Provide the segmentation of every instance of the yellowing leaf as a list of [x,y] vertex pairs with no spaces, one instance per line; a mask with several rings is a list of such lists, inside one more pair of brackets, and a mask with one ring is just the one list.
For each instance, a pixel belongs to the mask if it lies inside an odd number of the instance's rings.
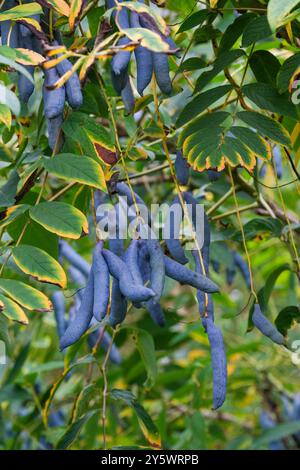
[[17,20],[24,17],[28,17],[37,14],[42,14],[43,12],[42,8],[41,7],[38,3],[34,2],[31,3],[18,5],[8,10],[4,11],[0,13],[0,21],[11,20]]
[[30,217],[49,231],[55,233],[60,236],[75,239],[79,239],[83,232],[88,234],[88,223],[84,214],[78,209],[68,204],[60,202],[43,202],[31,208],[29,212],[30,213]]
[[52,9],[56,10],[59,13],[64,16],[69,17],[70,13],[70,7],[66,1],[62,0],[38,0],[40,4],[49,8]]
[[2,313],[9,319],[25,325],[26,325],[30,322],[29,321],[25,313],[21,307],[16,303],[8,298],[0,294],[1,310]]
[[155,52],[169,52],[169,45],[162,39],[160,35],[152,31],[148,30],[144,28],[125,28],[120,30],[132,41],[135,42],[139,42],[144,47]]
[[2,291],[9,297],[21,305],[29,310],[34,310],[42,312],[47,312],[52,310],[52,305],[50,301],[46,295],[34,288],[29,285],[19,281],[10,279],[0,279],[0,292]]
[[16,50],[15,48],[17,55],[15,61],[23,65],[31,65],[35,66],[40,65],[45,61],[45,58],[40,54],[34,51],[27,49],[21,48],[17,48]]
[[44,167],[52,174],[69,181],[75,181],[90,186],[107,191],[102,167],[94,160],[88,157],[71,154],[60,154],[50,159],[44,159]]
[[70,14],[69,19],[69,25],[71,30],[73,30],[77,19],[80,13],[82,8],[83,2],[82,0],[71,0]]
[[27,274],[30,275],[39,281],[57,285],[63,288],[66,286],[67,281],[65,272],[59,263],[46,252],[33,246],[27,245],[21,245],[12,249],[12,255],[15,262],[20,269]]
[[11,125],[11,112],[8,106],[0,103],[0,122],[1,122],[7,127],[10,129]]

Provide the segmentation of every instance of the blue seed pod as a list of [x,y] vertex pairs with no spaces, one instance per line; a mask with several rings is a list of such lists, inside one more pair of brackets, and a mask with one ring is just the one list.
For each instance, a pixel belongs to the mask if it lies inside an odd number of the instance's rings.
[[140,240],[138,241],[139,247],[139,252],[138,259],[139,269],[141,273],[143,281],[143,285],[144,284],[150,280],[150,275],[151,271],[149,261],[149,255],[146,242],[145,240]]
[[220,272],[220,262],[216,261],[218,260],[213,260],[212,258],[211,263],[211,264],[215,272],[218,273]]
[[228,286],[232,286],[235,277],[237,272],[235,265],[233,265],[226,269],[226,279]]
[[261,311],[261,309],[259,304],[255,304],[253,313],[252,320],[255,326],[260,330],[262,334],[269,338],[275,343],[280,345],[284,345],[285,341],[283,336],[271,322],[265,317]]
[[[81,89],[81,84],[77,72],[73,73],[65,84],[66,97],[69,104],[73,109],[77,109],[82,105],[83,101],[83,97]],[[72,64],[67,58],[61,62],[57,64],[56,68],[59,75],[62,76],[66,73],[72,69]]]
[[233,254],[234,263],[240,271],[246,283],[248,288],[252,287],[251,286],[250,273],[248,265],[238,252],[234,251]]
[[127,311],[127,300],[123,295],[120,289],[119,282],[117,279],[113,279],[112,287],[111,304],[109,319],[109,323],[114,329],[118,325],[122,323],[125,319]]
[[63,137],[61,132],[62,126],[64,119],[63,114],[61,114],[51,119],[47,118],[46,118],[48,134],[48,142],[49,146],[52,150],[56,147],[58,151],[61,147],[63,143]]
[[276,146],[273,151],[273,156],[276,169],[276,171],[278,179],[281,179],[283,175],[283,171],[282,158],[281,151],[279,146]]
[[[116,191],[119,196],[126,197],[127,199],[127,204],[129,208],[132,207],[135,211],[135,202],[132,194],[130,189],[128,185],[122,182],[118,182],[116,185]],[[135,198],[136,202],[139,207],[139,210],[145,219],[145,222],[148,222],[148,225],[151,225],[151,219],[150,214],[146,205],[142,198],[136,193],[134,193]]]
[[127,113],[129,114],[133,112],[135,107],[135,100],[132,88],[130,81],[129,75],[128,74],[126,85],[122,91],[121,94],[122,99]]
[[80,339],[89,327],[91,320],[93,316],[94,290],[94,281],[93,268],[89,275],[87,284],[83,292],[81,305],[77,313],[75,318],[69,325],[62,338],[61,337],[60,346],[61,350],[62,350],[73,344]]
[[[19,97],[22,102],[27,103],[34,90],[34,84],[26,77],[23,74],[19,73],[18,76],[18,85]],[[24,49],[34,50],[33,40],[31,35],[26,35],[24,38],[22,34],[21,38],[22,42],[22,47],[26,48]],[[26,66],[26,69],[33,77],[34,73],[34,67],[32,66]],[[28,32],[28,28],[23,28],[26,29]]]
[[[169,36],[164,38],[165,42],[168,44],[170,49],[173,50],[177,50],[178,48],[176,44],[173,39]],[[180,50],[179,52],[178,50],[175,54],[177,58],[180,58],[181,56]]]
[[190,173],[190,169],[186,159],[183,156],[182,150],[178,150],[176,157],[175,164],[175,168],[178,181],[180,185],[187,185],[189,180]]
[[110,294],[110,280],[109,271],[105,260],[102,254],[103,243],[99,242],[94,249],[93,258],[94,287],[94,299],[93,314],[96,319],[100,321],[104,318],[107,312],[109,302]]
[[[152,79],[153,71],[153,64],[152,55],[151,51],[142,46],[138,46],[134,51],[135,55],[137,71],[137,90],[142,97],[145,89],[150,83]],[[131,12],[130,24],[132,28],[140,28],[141,26],[139,20],[139,15],[135,12]]]
[[[185,202],[188,206],[189,212],[189,217],[191,218],[194,229],[196,233],[196,237],[200,246],[203,240],[203,246],[201,250],[205,267],[205,271],[208,272],[209,266],[209,258],[210,236],[210,231],[209,222],[206,214],[203,211],[203,220],[197,220],[198,214],[198,205],[199,203],[190,192],[183,192],[182,195]],[[200,232],[200,228],[204,225],[203,236]]]
[[88,262],[81,256],[66,242],[61,240],[59,245],[60,247],[60,252],[62,256],[66,258],[68,262],[80,271],[86,276],[88,277],[90,273],[91,268]]
[[82,274],[83,273],[73,266],[68,267],[68,271],[71,281],[81,287],[86,285],[87,279],[87,277],[86,276]]
[[139,241],[137,240],[132,240],[129,245],[124,256],[124,261],[126,265],[129,270],[134,282],[135,283],[139,285],[144,285],[142,274],[140,270],[139,263]]
[[117,256],[113,253],[103,248],[102,253],[108,266],[109,271],[113,277],[119,281],[119,286],[122,294],[133,302],[141,302],[146,301],[155,296],[155,294],[152,289],[150,289],[141,285],[135,284],[125,263]]
[[154,73],[156,78],[157,83],[162,93],[169,95],[172,93],[172,84],[169,73],[169,67],[168,58],[167,54],[163,53],[157,53],[153,52],[152,55]]
[[43,89],[44,106],[45,112],[45,116],[49,119],[56,117],[63,114],[64,110],[65,96],[65,87],[63,86],[54,90],[50,90],[46,87],[54,85],[59,78],[58,72],[57,72],[56,68],[52,68],[44,71],[45,75],[45,79]]
[[213,407],[215,410],[221,407],[224,402],[226,397],[227,379],[227,367],[226,354],[222,334],[220,329],[213,323],[212,319],[208,318],[206,319],[207,326],[207,332],[210,345],[211,349],[212,363],[213,375]]
[[[127,73],[129,64],[131,57],[131,51],[121,50],[114,55],[111,62],[112,70],[116,76],[117,76],[125,72]],[[118,41],[117,45],[120,46],[125,46],[129,43],[129,39],[127,37],[123,37]]]
[[111,72],[111,78],[112,84],[115,90],[118,95],[121,95],[122,91],[126,86],[128,74],[128,70],[127,69],[118,74],[116,74],[112,69]]
[[[1,42],[2,46],[6,45],[12,48],[16,48],[20,47],[20,39],[19,34],[20,32],[18,23],[13,25],[11,21],[7,20],[1,22]],[[3,11],[9,10],[17,5],[14,0],[6,0],[3,5],[1,9]]]
[[150,273],[150,281],[149,286],[151,290],[155,293],[155,302],[159,302],[163,292],[165,280],[165,265],[164,254],[160,245],[159,241],[155,239],[150,239],[146,241],[149,255]]
[[180,227],[183,215],[183,213],[178,196],[176,196],[170,205],[169,218],[166,220],[164,229],[165,231],[165,241],[168,249],[173,258],[178,262],[184,265],[188,262],[188,258],[185,255],[184,249],[181,244],[179,239]]
[[161,327],[165,326],[165,317],[161,307],[159,303],[158,303],[153,300],[149,300],[149,301],[144,303],[143,305],[149,313],[152,319],[157,325]]
[[215,182],[219,180],[222,174],[222,173],[215,170],[207,170],[207,175],[210,182]]
[[166,275],[184,285],[189,285],[197,289],[208,293],[212,293],[219,292],[219,289],[217,285],[207,277],[195,272],[175,261],[166,256],[164,256]]
[[64,334],[66,328],[65,311],[65,299],[62,291],[60,290],[53,293],[52,298],[52,303],[53,305],[58,335],[61,339]]

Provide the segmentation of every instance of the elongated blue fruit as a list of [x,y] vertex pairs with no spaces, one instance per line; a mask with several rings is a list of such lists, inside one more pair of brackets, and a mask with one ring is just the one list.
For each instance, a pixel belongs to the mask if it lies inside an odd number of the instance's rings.
[[140,212],[146,223],[147,221],[149,226],[150,224],[151,226],[151,217],[147,207],[145,203],[141,197],[136,193],[134,193],[135,198],[134,202],[134,199],[130,189],[127,184],[126,184],[122,182],[118,182],[116,185],[116,191],[119,196],[126,197],[127,199],[127,205],[135,210],[135,201],[137,203]]
[[[82,105],[83,101],[83,97],[81,89],[81,84],[77,72],[74,72],[70,77],[65,84],[66,97],[69,104],[73,109],[77,109]],[[59,75],[62,76],[66,73],[72,69],[72,64],[67,58],[61,62],[57,64],[56,68]]]
[[[210,231],[209,222],[207,216],[204,211],[200,214],[203,215],[203,220],[198,219],[200,213],[199,211],[199,203],[190,192],[183,192],[182,195],[184,200],[188,205],[189,213],[189,217],[191,218],[196,235],[199,245],[203,241],[203,245],[201,250],[204,262],[205,272],[208,273],[209,267],[209,260],[210,238]],[[202,239],[201,226],[204,225],[203,240]]]
[[219,289],[217,285],[207,277],[195,272],[171,259],[167,256],[164,256],[166,275],[171,278],[178,281],[180,283],[185,285],[189,285],[197,289],[208,293],[212,293],[219,292]]
[[55,318],[57,327],[57,331],[60,339],[64,334],[66,328],[65,311],[65,301],[63,293],[61,290],[55,292],[52,296],[52,302],[54,309]]
[[114,329],[118,325],[122,323],[125,319],[127,311],[127,301],[125,297],[122,293],[120,289],[119,281],[117,279],[113,279],[112,287],[111,304],[109,319],[109,323]]
[[69,274],[72,281],[73,282],[79,286],[81,287],[86,285],[87,279],[85,275],[79,270],[73,266],[71,264],[68,269]]
[[55,67],[48,70],[44,70],[45,78],[43,92],[45,115],[47,118],[51,119],[60,115],[63,114],[64,109],[65,97],[65,87],[63,86],[59,88],[50,91],[47,87],[55,84],[58,79],[59,81],[59,75]]
[[51,119],[47,118],[46,118],[48,134],[48,140],[49,146],[52,150],[56,147],[57,150],[61,150],[60,149],[63,143],[63,136],[61,132],[62,126],[64,119],[63,114],[61,114]]
[[128,71],[126,68],[125,70],[118,74],[116,74],[112,69],[111,72],[111,78],[112,84],[115,90],[118,95],[121,95],[122,91],[126,86],[128,75]]
[[162,295],[164,287],[165,279],[165,265],[164,254],[160,245],[159,241],[155,239],[150,239],[146,241],[149,254],[150,274],[150,281],[149,286],[151,290],[155,293],[155,301],[158,302]]
[[181,185],[187,185],[188,183],[189,178],[190,174],[190,169],[186,159],[183,156],[182,150],[178,150],[176,157],[175,164],[176,175],[179,183]]
[[[27,103],[34,90],[34,84],[26,77],[23,74],[19,73],[18,76],[18,85],[19,97],[22,102]],[[22,43],[22,47],[26,49],[33,50],[34,48],[32,37],[31,35],[27,35],[24,37],[20,35]],[[32,66],[26,66],[27,71],[33,76],[34,74],[34,67]]]
[[207,175],[210,182],[214,182],[220,179],[220,178],[222,174],[222,173],[215,170],[207,170]]
[[271,322],[265,317],[261,311],[260,305],[259,304],[255,304],[252,319],[254,325],[260,330],[262,334],[269,338],[275,343],[279,345],[284,345],[285,341],[283,336]]
[[[150,83],[152,78],[153,72],[153,64],[152,55],[151,51],[142,46],[138,46],[134,51],[135,55],[137,71],[137,90],[142,97],[145,89]],[[132,28],[139,28],[141,27],[139,19],[139,15],[135,12],[131,12],[130,24]]]
[[[197,290],[197,296],[198,308],[201,318],[202,323],[205,330],[207,330],[207,317],[214,321],[214,307],[212,298],[211,294],[208,294],[200,290]],[[202,265],[199,254],[198,250],[193,250],[192,254],[194,258],[195,262],[195,270],[199,275],[203,275]],[[206,269],[206,275],[208,275],[208,269]],[[206,265],[206,264],[203,258],[203,264]]]
[[[113,72],[117,75],[119,75],[123,72],[128,70],[129,63],[131,58],[131,51],[122,50],[118,52],[117,52],[112,59],[112,63],[111,64]],[[126,37],[124,37],[119,40],[117,45],[120,46],[125,46],[129,43],[129,39]]]
[[177,195],[170,205],[169,217],[166,221],[164,229],[165,231],[165,241],[168,249],[173,258],[178,262],[184,265],[188,262],[188,259],[185,255],[185,251],[180,242],[179,236],[181,221],[182,221],[183,213],[178,196]]
[[[169,46],[171,50],[177,50],[178,48],[176,44],[173,39],[169,36],[164,38],[165,41]],[[181,56],[181,55],[180,51],[178,51],[175,53],[176,57],[180,58]]]
[[232,286],[237,271],[235,265],[233,265],[226,269],[226,279],[228,286]]
[[62,350],[73,344],[81,338],[88,328],[90,323],[93,316],[94,290],[94,281],[93,268],[90,272],[87,283],[82,296],[82,301],[79,310],[77,311],[75,319],[71,322],[60,341],[60,346],[61,350]]
[[132,88],[130,81],[129,75],[128,74],[126,84],[124,88],[121,92],[121,96],[127,113],[129,114],[133,112],[135,107],[135,100]]
[[[12,48],[16,48],[20,47],[19,34],[19,25],[17,24],[12,25],[11,21],[7,20],[1,22],[1,42],[2,46],[6,45]],[[17,5],[14,0],[6,0],[0,11],[5,11],[11,9]]]
[[143,277],[139,266],[139,241],[137,240],[132,240],[129,245],[124,256],[124,261],[126,265],[129,270],[134,282],[135,283],[139,285],[144,285]]
[[169,73],[169,67],[168,58],[167,54],[163,53],[157,53],[153,52],[152,55],[154,73],[156,78],[157,83],[162,93],[169,95],[172,93],[172,84]]
[[161,327],[165,326],[165,316],[163,311],[159,303],[154,301],[155,300],[150,300],[144,303],[143,304],[143,305],[149,313],[152,319],[157,325]]
[[102,254],[103,243],[99,242],[94,249],[93,258],[94,287],[94,299],[93,314],[96,319],[100,321],[104,318],[107,312],[109,302],[110,292],[110,282],[109,271],[105,260]]
[[283,175],[283,171],[282,158],[281,151],[279,146],[276,146],[273,151],[274,163],[275,163],[276,171],[278,179],[281,179]]
[[149,255],[147,247],[146,242],[145,240],[140,240],[138,241],[139,247],[138,262],[143,281],[143,285],[144,284],[150,280],[150,273],[151,271],[149,261]]
[[68,262],[80,271],[86,276],[89,276],[91,268],[88,262],[84,260],[84,258],[77,253],[67,242],[61,240],[60,243],[60,252],[62,256],[66,258]]
[[241,273],[249,289],[251,286],[250,274],[248,265],[238,252],[233,252],[233,256],[236,267],[237,266]]
[[207,332],[210,345],[211,349],[212,365],[213,373],[213,408],[216,409],[220,408],[224,402],[226,397],[227,379],[227,367],[226,354],[222,335],[221,331],[213,322],[209,317],[207,320]]
[[123,295],[129,299],[133,302],[140,302],[148,300],[156,295],[155,294],[152,289],[139,285],[135,284],[132,278],[129,273],[125,263],[118,257],[113,253],[103,248],[102,252],[106,262],[109,270],[113,277],[119,281],[120,289]]
[[[118,365],[120,365],[122,361],[120,353],[118,349],[115,344],[113,344],[110,351],[109,358],[112,362]],[[98,328],[100,329],[91,333],[88,338],[88,342],[91,349],[96,345],[100,335],[102,335],[102,328]],[[106,353],[107,352],[111,342],[111,337],[108,332],[104,332],[100,345]]]

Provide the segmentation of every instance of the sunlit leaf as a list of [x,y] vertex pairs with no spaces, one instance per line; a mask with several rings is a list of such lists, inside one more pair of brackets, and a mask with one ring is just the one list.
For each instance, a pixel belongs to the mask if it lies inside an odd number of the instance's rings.
[[29,285],[22,282],[11,279],[0,279],[0,291],[2,291],[9,297],[17,302],[21,305],[29,310],[41,311],[42,312],[47,312],[52,310],[52,305],[50,301],[46,295],[34,288]]

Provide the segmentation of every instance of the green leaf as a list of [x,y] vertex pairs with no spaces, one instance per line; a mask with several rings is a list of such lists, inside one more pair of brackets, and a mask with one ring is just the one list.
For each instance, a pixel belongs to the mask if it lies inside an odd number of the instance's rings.
[[137,400],[134,394],[129,391],[125,390],[114,389],[110,391],[110,396],[114,399],[118,401],[122,400],[129,406],[133,408],[137,415],[141,429],[144,435],[148,441],[153,447],[157,448],[161,448],[161,441],[158,430],[151,418],[147,412],[143,407]]
[[10,174],[8,179],[6,183],[0,188],[0,207],[7,207],[11,206],[15,204],[15,198],[17,191],[18,184],[20,179],[18,174],[14,169]]
[[249,60],[249,64],[252,71],[257,81],[270,84],[276,88],[276,77],[279,71],[281,65],[278,59],[272,54],[268,51],[264,50],[259,50],[254,52],[251,56]]
[[295,7],[300,3],[299,0],[285,0],[284,2],[281,0],[270,0],[268,4],[267,13],[268,20],[271,28],[274,32],[280,25],[284,24],[285,17],[291,12],[291,10]]
[[65,180],[77,182],[100,189],[106,191],[106,185],[103,170],[99,164],[89,157],[70,154],[59,154],[50,159],[43,159],[45,169],[54,175]]
[[[259,234],[260,238],[267,234],[273,237],[280,237],[283,227],[283,223],[279,220],[268,217],[255,218],[246,223],[244,227],[245,234],[247,239],[250,240],[256,238]],[[240,241],[240,232],[238,232],[238,238]]]
[[4,85],[0,83],[0,103],[5,105],[8,106],[14,115],[19,116],[21,107],[20,104],[19,100],[14,92],[13,92],[5,86]]
[[264,139],[256,133],[247,127],[234,126],[230,128],[230,132],[237,138],[243,142],[255,155],[259,156],[264,159],[268,159],[270,155],[270,151],[269,147]]
[[119,157],[113,139],[113,133],[109,133],[108,130],[91,118],[82,113],[72,113],[68,121],[63,125],[64,132],[74,137],[79,129],[82,128],[83,140],[79,142],[83,150],[83,155],[85,148],[87,151],[86,156],[95,157],[96,161],[100,158],[105,165],[113,165],[117,162]]
[[199,117],[195,119],[187,125],[184,128],[179,137],[178,142],[178,146],[181,147],[185,139],[191,135],[201,130],[215,128],[219,128],[222,123],[230,116],[230,113],[222,111],[218,112],[208,113]]
[[25,76],[30,82],[34,84],[34,80],[32,76],[28,71],[26,68],[19,64],[15,61],[5,56],[0,55],[0,63],[7,65],[14,69]]
[[256,439],[254,441],[252,445],[252,449],[258,449],[267,446],[270,442],[279,440],[287,437],[300,431],[300,421],[295,421],[293,422],[277,424],[275,427],[268,430],[262,435]]
[[58,202],[43,202],[31,208],[29,212],[31,218],[48,230],[60,236],[68,238],[77,239],[81,237],[82,233],[87,234],[88,232],[88,223],[84,214],[79,210],[69,204]]
[[268,111],[274,113],[288,117],[293,119],[298,120],[299,116],[299,111],[297,107],[289,101],[289,99],[281,95],[273,88],[269,84],[261,83],[255,83],[253,84],[249,84],[242,87],[242,91],[246,97],[254,103],[260,108]]
[[0,104],[0,122],[1,122],[9,129],[11,128],[11,124],[12,118],[10,109],[7,105],[3,104]]
[[237,113],[237,117],[247,124],[251,127],[255,128],[261,135],[269,138],[275,142],[284,145],[291,145],[290,137],[286,129],[280,124],[274,120],[257,112],[245,111]]
[[266,16],[262,15],[252,19],[247,25],[244,31],[242,39],[242,47],[247,47],[254,43],[269,37],[273,34],[271,30]]
[[77,439],[83,427],[88,421],[92,416],[94,416],[97,411],[91,411],[84,416],[78,420],[74,422],[69,426],[68,427],[66,431],[61,438],[60,438],[55,447],[59,450],[65,450],[71,447],[72,443]]
[[12,255],[15,262],[20,269],[27,274],[30,275],[39,281],[54,284],[64,288],[66,285],[67,281],[65,273],[63,269],[57,261],[44,251],[33,246],[25,245],[21,245],[12,249]]
[[206,62],[202,59],[197,57],[192,57],[187,59],[180,65],[178,70],[181,71],[192,71],[201,69],[207,67],[207,66]]
[[277,76],[277,85],[279,93],[284,93],[291,89],[291,82],[295,74],[300,67],[300,52],[288,58],[282,65]]
[[252,13],[246,13],[241,15],[235,19],[233,23],[227,28],[221,39],[219,47],[219,52],[220,54],[227,50],[231,49],[239,38],[243,33],[245,28],[250,21],[257,16]]
[[285,307],[278,315],[275,321],[275,324],[278,330],[285,336],[287,336],[288,330],[296,323],[300,324],[300,311],[299,307],[295,306],[288,306],[290,307]]
[[232,90],[232,85],[223,85],[225,86],[220,86],[196,95],[184,108],[177,119],[176,126],[180,127],[187,123],[207,109],[211,105],[217,101]]
[[80,391],[75,400],[73,405],[72,414],[72,423],[76,421],[84,415],[88,410],[89,404],[91,400],[99,400],[99,388],[94,384],[92,383],[87,385]]
[[159,34],[147,29],[143,28],[119,28],[130,40],[134,42],[138,42],[144,47],[154,52],[168,52],[170,49],[168,44],[163,40]]
[[154,343],[153,338],[146,330],[135,328],[130,328],[131,335],[134,342],[139,352],[144,365],[147,372],[147,379],[144,385],[148,389],[152,388],[155,383],[157,375],[157,365],[155,351],[155,347]]
[[0,294],[0,314],[4,315],[9,319],[25,325],[26,325],[30,322],[29,321],[25,313],[21,307],[16,303],[2,294]]
[[31,3],[30,3],[18,5],[12,8],[1,13],[0,14],[0,21],[11,20],[19,20],[17,19],[24,17],[28,17],[37,14],[42,14],[43,12],[42,8],[41,7],[38,3],[34,2],[33,2]]
[[[212,16],[212,14],[209,10],[205,9],[203,9],[192,14],[185,19],[179,28],[177,32],[177,34],[178,34],[191,29],[197,26],[198,26],[202,25],[207,18]],[[217,15],[213,14],[214,18]]]
[[29,285],[22,282],[10,279],[0,279],[0,291],[2,291],[11,298],[21,305],[29,310],[34,310],[43,312],[47,312],[52,310],[52,305],[50,301],[46,295],[34,288]]
[[240,50],[230,50],[232,51],[224,52],[222,55],[218,56],[214,63],[212,64],[213,66],[212,70],[204,72],[201,74],[196,83],[195,89],[194,91],[195,93],[199,92],[203,88],[215,77],[226,68],[230,66],[233,62],[237,62],[239,58],[245,55],[244,51]]

